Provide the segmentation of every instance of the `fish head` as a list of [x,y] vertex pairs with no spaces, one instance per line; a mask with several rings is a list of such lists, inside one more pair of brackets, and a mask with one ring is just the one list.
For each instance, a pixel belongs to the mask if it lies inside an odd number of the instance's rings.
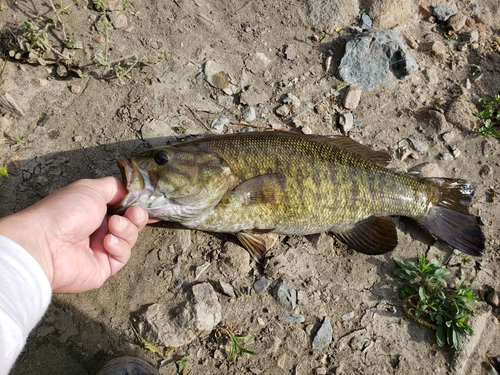
[[219,202],[231,183],[231,171],[220,157],[210,153],[179,149],[174,146],[165,147],[152,149],[138,154],[130,158],[119,158],[117,162],[122,175],[122,181],[128,192],[115,212],[122,212],[129,206],[140,206],[147,210],[151,217],[183,223],[196,218],[205,213]]

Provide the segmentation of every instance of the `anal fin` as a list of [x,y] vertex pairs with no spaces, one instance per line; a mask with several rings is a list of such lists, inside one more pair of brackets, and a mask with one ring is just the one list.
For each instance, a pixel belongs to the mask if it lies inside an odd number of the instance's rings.
[[358,252],[370,255],[380,255],[392,251],[397,245],[397,234],[395,225],[391,217],[385,216],[373,216],[355,224],[353,228],[347,231],[338,233],[333,231],[333,233],[339,240]]
[[238,239],[242,244],[245,248],[258,263],[260,263],[265,259],[266,247],[266,243],[264,239],[257,236],[253,234],[246,232],[237,232],[236,235]]

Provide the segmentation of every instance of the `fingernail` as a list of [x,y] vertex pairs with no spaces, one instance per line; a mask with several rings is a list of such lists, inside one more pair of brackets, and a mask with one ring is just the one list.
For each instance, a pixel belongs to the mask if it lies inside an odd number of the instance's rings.
[[110,235],[110,242],[113,246],[114,245],[118,244],[119,241],[117,237],[111,234]]

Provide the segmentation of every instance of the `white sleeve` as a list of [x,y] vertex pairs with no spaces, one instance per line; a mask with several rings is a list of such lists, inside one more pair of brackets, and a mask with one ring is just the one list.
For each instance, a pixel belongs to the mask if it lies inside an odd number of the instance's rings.
[[48,307],[51,297],[51,289],[50,284],[44,272],[37,262],[29,253],[16,243],[5,237],[0,235],[0,375],[7,375],[23,348],[30,332],[42,317]]

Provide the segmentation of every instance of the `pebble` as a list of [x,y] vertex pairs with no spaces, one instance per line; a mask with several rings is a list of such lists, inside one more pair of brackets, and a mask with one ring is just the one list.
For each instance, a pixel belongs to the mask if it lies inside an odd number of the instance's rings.
[[271,294],[283,305],[293,310],[296,306],[297,299],[297,295],[296,291],[293,287],[293,285],[291,281],[283,277],[279,278],[281,279],[276,280],[273,284],[271,288]]
[[256,293],[259,295],[263,293],[269,288],[270,282],[266,277],[262,275],[254,282],[253,287]]
[[454,156],[450,153],[446,152],[445,153],[441,153],[440,156],[444,161],[452,161],[454,160]]
[[289,93],[283,98],[282,102],[292,107],[292,109],[295,109],[300,107],[301,105],[301,103],[299,99],[296,95]]
[[456,8],[450,5],[445,3],[442,3],[438,5],[433,9],[433,16],[434,16],[440,21],[446,21],[453,15],[457,14],[457,12]]
[[43,78],[36,78],[32,81],[35,83],[39,86],[42,87],[46,86],[48,84],[48,80]]
[[60,77],[67,77],[68,73],[67,69],[64,65],[60,64],[56,66],[56,74]]
[[109,11],[108,16],[111,21],[114,28],[120,30],[118,29],[123,29],[127,27],[128,25],[128,21],[126,15],[121,12],[110,12]]
[[290,107],[285,104],[284,104],[280,106],[276,109],[276,115],[277,115],[281,117],[285,117],[289,115],[290,113]]
[[370,17],[365,13],[363,13],[360,18],[359,25],[360,28],[364,30],[366,30],[372,28],[372,25],[373,23]]
[[339,125],[341,129],[344,134],[348,133],[354,126],[354,122],[353,115],[351,112],[344,111],[339,114]]
[[350,110],[354,110],[359,104],[362,92],[362,90],[360,87],[352,85],[353,86],[350,86],[348,90],[345,98],[344,105],[345,108]]
[[315,369],[315,373],[318,375],[326,375],[327,373],[327,369],[324,367],[319,367]]
[[432,43],[431,47],[431,51],[433,55],[438,56],[444,54],[446,51],[446,46],[443,42],[439,41],[436,41]]
[[81,91],[81,86],[77,85],[71,85],[70,88],[71,93],[75,94],[79,94]]
[[458,14],[453,15],[448,19],[447,23],[447,27],[452,30],[456,32],[460,31],[465,25],[467,20],[466,16],[461,13],[456,13]]
[[106,10],[113,12],[114,11],[119,11],[123,10],[123,0],[103,0],[103,5],[104,5]]
[[212,132],[215,134],[222,134],[225,125],[229,125],[229,120],[226,116],[222,114],[213,120],[211,124]]
[[[230,85],[228,75],[223,70],[221,66],[212,60],[207,60],[204,67],[204,72],[207,82],[212,86],[219,89],[223,90],[227,94],[231,95],[232,93],[230,89]],[[229,93],[227,92],[229,89]]]
[[176,278],[174,282],[174,288],[176,288],[176,289],[182,286],[183,284],[183,279],[181,278]]
[[343,315],[342,315],[341,319],[345,321],[352,319],[355,316],[354,311],[350,311],[352,312],[347,313]]
[[285,365],[286,357],[287,359],[287,355],[285,352],[278,357],[277,364],[277,366],[282,369],[284,369]]
[[321,326],[315,335],[312,343],[312,347],[314,350],[322,348],[328,346],[332,342],[333,334],[333,329],[331,325],[329,316],[325,316],[323,322]]
[[203,272],[207,270],[211,263],[209,262],[205,262],[205,263],[201,265],[196,267],[195,270],[195,280],[196,280],[200,277]]
[[97,35],[93,37],[92,36],[92,40],[97,43],[100,44],[104,44],[106,40],[104,36],[102,35]]
[[298,314],[293,314],[289,316],[279,316],[278,319],[280,322],[287,323],[302,323],[306,320],[305,319],[302,315]]
[[244,110],[242,115],[242,119],[245,121],[250,122],[254,121],[256,118],[256,112],[254,108],[250,106],[246,106]]
[[486,302],[487,302],[491,305],[497,307],[500,305],[500,301],[498,293],[493,289],[486,295]]
[[232,96],[224,95],[219,95],[217,98],[218,104],[225,108],[226,109],[231,109],[234,105],[234,99]]
[[489,157],[492,153],[492,145],[488,140],[484,140],[481,145],[482,153],[484,157]]
[[408,138],[409,141],[415,151],[420,152],[427,152],[428,150],[428,146],[424,143],[413,138]]
[[286,57],[286,59],[290,60],[294,60],[297,56],[297,46],[294,44],[290,44],[286,46],[285,49],[284,53]]
[[221,291],[225,294],[230,297],[235,297],[235,294],[234,289],[230,284],[223,281],[219,281],[219,287]]
[[429,117],[428,126],[432,129],[435,134],[441,134],[449,130],[450,127],[446,120],[446,118],[443,113],[440,112],[435,110],[429,110],[427,113]]

